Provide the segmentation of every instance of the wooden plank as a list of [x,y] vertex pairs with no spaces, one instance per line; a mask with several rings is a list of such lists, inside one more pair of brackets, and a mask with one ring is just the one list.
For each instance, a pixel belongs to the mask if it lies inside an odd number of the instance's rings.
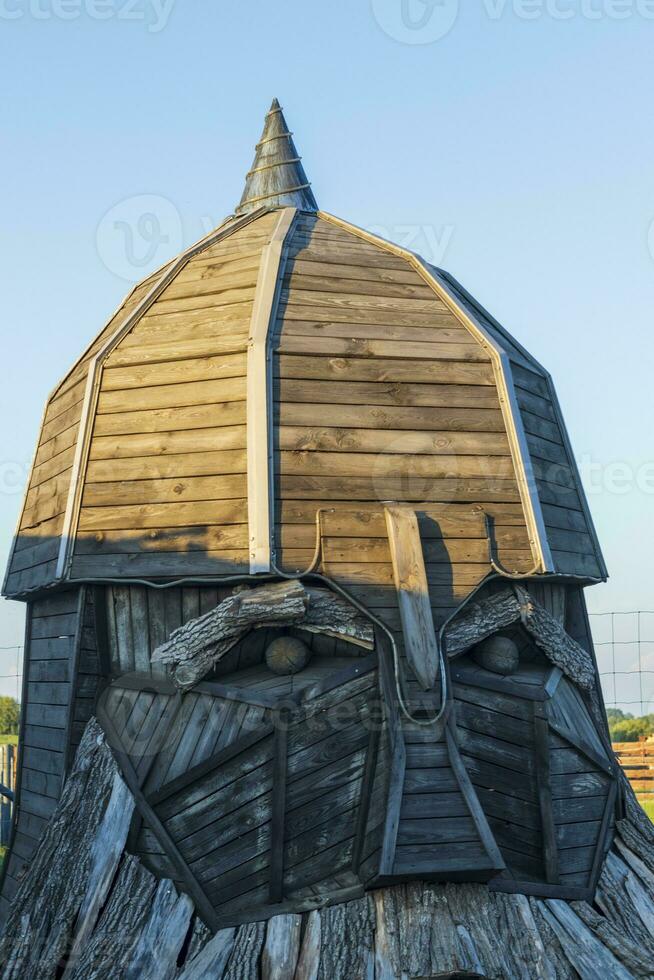
[[246,446],[246,426],[242,424],[165,432],[143,433],[135,433],[116,436],[95,437],[91,445],[90,460],[108,460],[124,458],[145,458],[155,456],[165,456],[242,449]]
[[[385,381],[381,378],[375,381],[340,381],[337,376],[328,380],[318,377],[307,380],[285,374],[280,367],[273,388],[275,400],[279,405],[280,417],[292,425],[305,404],[309,413],[314,411],[313,406],[328,404],[335,410],[335,424],[346,425],[346,413],[353,412],[353,417],[360,427],[371,425],[378,414],[382,422],[385,414],[377,411],[381,406],[393,413],[388,417],[392,427],[406,428],[404,412],[417,412],[421,420],[425,415],[424,408],[434,408],[434,428],[446,430],[484,429],[492,425],[491,431],[502,431],[504,424],[497,430],[497,414],[501,417],[497,392],[493,387],[479,384],[458,385],[452,383],[397,381]],[[417,427],[428,428],[427,423]]]
[[219,523],[227,525],[247,524],[245,502],[245,498],[234,499],[154,504],[150,503],[119,506],[94,507],[82,511],[80,525],[85,531],[94,531],[119,530],[125,528],[182,528]]
[[274,750],[273,755],[273,781],[270,844],[270,872],[269,895],[271,903],[282,902],[284,895],[286,791],[288,764],[288,733],[289,713],[285,708],[275,714]]
[[547,882],[555,885],[559,880],[559,862],[557,838],[552,806],[552,789],[550,763],[549,738],[549,728],[546,708],[541,705],[534,705],[534,744],[536,767],[536,775],[543,836],[543,857]]
[[[446,456],[450,458],[455,455],[467,456],[474,455],[505,457],[509,455],[509,444],[505,433],[479,432],[461,434],[444,432],[395,430],[387,427],[382,431],[375,429],[308,427],[304,424],[291,426],[281,425],[277,432],[278,447],[282,452],[295,451],[313,451],[337,453],[380,453]],[[565,535],[574,532],[560,532]]]
[[425,690],[432,688],[435,682],[439,663],[439,653],[429,599],[429,593],[417,517],[414,511],[407,508],[386,507],[385,514],[395,585],[402,623],[406,656],[413,670]]
[[128,505],[145,505],[178,501],[182,503],[190,501],[219,501],[244,498],[246,490],[244,467],[243,472],[238,474],[203,477],[192,477],[184,479],[165,479],[144,473],[145,478],[136,480],[85,484],[83,496],[83,508],[89,508],[110,506],[113,500],[116,507]]
[[188,477],[217,476],[246,472],[246,451],[242,448],[237,450],[211,451],[160,456],[135,457],[92,461],[88,464],[87,481],[89,485],[109,483],[113,485],[123,481],[128,482],[138,480],[176,478],[181,481],[179,485],[181,488]]
[[441,360],[421,360],[416,362],[394,358],[359,358],[355,356],[334,358],[316,357],[282,353],[276,356],[276,373],[279,378],[325,381],[329,380],[392,383],[456,385],[495,385],[491,364]]
[[487,820],[462,759],[454,735],[452,725],[448,724],[445,731],[445,737],[451,766],[457,781],[458,787],[463,795],[476,829],[479,840],[491,865],[495,870],[500,871],[505,868],[505,863],[489,827]]

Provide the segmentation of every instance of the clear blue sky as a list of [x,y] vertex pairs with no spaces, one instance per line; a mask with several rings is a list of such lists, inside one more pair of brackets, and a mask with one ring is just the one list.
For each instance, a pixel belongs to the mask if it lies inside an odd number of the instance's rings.
[[[136,278],[220,221],[237,203],[265,112],[274,94],[281,99],[321,207],[415,247],[452,272],[553,372],[586,484],[612,580],[588,592],[592,610],[652,608],[654,496],[652,429],[654,266],[654,169],[653,80],[654,4],[649,0],[465,0],[371,0],[211,3],[147,0],[0,0],[2,297],[3,360],[0,471],[0,552],[8,551],[45,396],[101,325]],[[0,644],[22,642],[20,607],[0,605]],[[16,660],[10,650],[0,655],[0,674],[11,673]],[[0,681],[0,690],[15,690],[15,681]]]

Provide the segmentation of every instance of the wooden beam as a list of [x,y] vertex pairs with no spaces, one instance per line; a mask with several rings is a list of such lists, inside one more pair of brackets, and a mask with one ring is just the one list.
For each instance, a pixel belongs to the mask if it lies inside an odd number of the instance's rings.
[[597,842],[597,846],[589,879],[589,886],[591,890],[593,899],[611,841],[609,838],[615,818],[615,812],[618,799],[618,784],[615,780],[611,785],[608,793]]
[[451,716],[445,731],[445,735],[449,761],[467,807],[473,820],[481,842],[488,856],[493,868],[499,872],[504,871],[506,867],[504,860],[493,835],[475,790],[460,755],[454,733],[454,723]]
[[275,713],[275,724],[272,789],[272,817],[270,855],[270,903],[278,903],[283,901],[284,883],[284,849],[286,806],[286,791],[288,756],[288,739],[289,711],[285,707]]
[[269,572],[271,567],[272,455],[271,408],[272,385],[271,380],[269,333],[275,319],[284,267],[284,247],[292,228],[297,212],[295,208],[286,208],[281,211],[268,245],[263,249],[253,306],[247,353],[247,467],[250,574]]
[[552,803],[552,798],[548,716],[546,706],[535,701],[533,711],[536,775],[543,839],[543,857],[547,882],[556,885],[559,881],[558,850]]
[[218,930],[216,914],[206,894],[189,867],[179,850],[145,796],[140,786],[137,774],[110,717],[100,706],[98,712],[98,721],[106,733],[108,744],[120,768],[124,778],[144,821],[149,827],[167,856],[193,902],[206,925],[215,932]]
[[434,625],[417,515],[414,510],[406,507],[386,507],[385,514],[394,578],[404,637],[406,656],[417,678],[426,691],[434,687],[439,664],[439,651]]
[[403,734],[398,728],[391,755],[389,784],[387,796],[386,816],[383,834],[379,870],[379,877],[392,876],[395,862],[395,857],[406,768],[406,751]]
[[75,716],[75,708],[78,685],[78,674],[83,636],[84,628],[84,616],[87,593],[87,586],[82,586],[79,590],[77,608],[77,623],[69,669],[69,680],[70,690],[66,728],[65,740],[64,773],[62,777],[63,783],[72,763],[71,748],[72,733]]
[[228,762],[239,754],[274,733],[273,725],[266,725],[236,740],[222,750],[216,753],[162,786],[159,790],[148,796],[148,803],[152,806],[156,806]]
[[365,840],[370,810],[371,797],[377,766],[381,733],[379,721],[373,717],[373,727],[370,733],[360,793],[360,801],[358,809],[352,863],[352,868],[355,874],[358,874],[362,856],[362,851]]

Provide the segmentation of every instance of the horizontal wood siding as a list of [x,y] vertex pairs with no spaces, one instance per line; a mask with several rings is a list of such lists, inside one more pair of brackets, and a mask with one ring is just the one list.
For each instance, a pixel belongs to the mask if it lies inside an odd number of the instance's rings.
[[246,351],[261,251],[274,227],[275,214],[269,214],[193,257],[105,362],[86,474],[79,526],[80,539],[73,561],[73,576],[101,574],[161,577],[182,574],[224,574],[248,570],[247,530]]
[[336,512],[323,515],[324,571],[371,603],[392,629],[399,626],[382,502],[410,503],[421,515],[422,528],[440,516],[456,540],[437,528],[423,544],[433,610],[439,619],[451,611],[490,570],[482,512],[486,509],[495,519],[500,560],[512,570],[528,570],[533,564],[508,442],[489,356],[407,262],[319,218],[301,216],[290,245],[274,344],[275,490],[276,543],[278,560],[287,572],[308,566],[314,550],[316,509],[323,506]]
[[513,375],[516,394],[531,457],[536,488],[542,503],[544,520],[555,566],[560,573],[601,579],[603,573],[597,553],[594,539],[584,508],[584,491],[579,481],[573,461],[569,455],[547,380],[535,371],[520,363],[513,363]]
[[62,528],[90,361],[104,343],[147,294],[154,280],[149,279],[134,289],[101,333],[50,398],[46,408],[23,511],[20,520],[15,547],[5,590],[10,594],[34,589],[46,584],[54,578]]
[[25,687],[19,769],[16,790],[15,832],[20,841],[20,848],[10,850],[6,856],[7,865],[2,890],[2,899],[11,900],[37,846],[48,820],[54,811],[62,789],[66,766],[66,753],[73,686],[72,682],[77,649],[81,636],[81,620],[79,616],[79,590],[71,590],[34,601],[28,609],[29,629],[24,665],[27,676]]

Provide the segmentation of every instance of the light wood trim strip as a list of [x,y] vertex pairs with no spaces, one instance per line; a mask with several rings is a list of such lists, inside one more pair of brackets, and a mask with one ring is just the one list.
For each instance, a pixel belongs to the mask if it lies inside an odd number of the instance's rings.
[[269,572],[271,567],[271,500],[272,478],[271,467],[272,451],[271,410],[270,329],[276,314],[285,262],[284,252],[297,212],[296,208],[286,208],[281,211],[268,245],[263,249],[254,299],[247,352],[247,473],[250,574]]
[[536,491],[530,455],[523,424],[515,393],[509,356],[495,337],[491,335],[481,322],[473,318],[463,309],[445,281],[434,272],[420,256],[325,212],[320,211],[318,217],[406,260],[443,301],[489,354],[493,365],[501,408],[504,419],[529,535],[531,550],[541,572],[556,572],[548,541],[540,501]]
[[138,306],[129,314],[95,356],[90,364],[74,458],[55,577],[59,580],[67,576],[73,556],[74,544],[78,526],[84,475],[87,465],[96,406],[101,382],[103,362],[126,334],[130,331],[166,288],[196,254],[230,236],[260,217],[265,209],[258,210],[214,231],[184,252],[173,262],[165,267],[163,274],[155,283]]
[[428,690],[434,688],[439,664],[439,653],[430,601],[428,585],[418,521],[415,511],[408,507],[385,507],[385,516],[395,585],[405,644],[405,652],[411,666],[423,689]]

